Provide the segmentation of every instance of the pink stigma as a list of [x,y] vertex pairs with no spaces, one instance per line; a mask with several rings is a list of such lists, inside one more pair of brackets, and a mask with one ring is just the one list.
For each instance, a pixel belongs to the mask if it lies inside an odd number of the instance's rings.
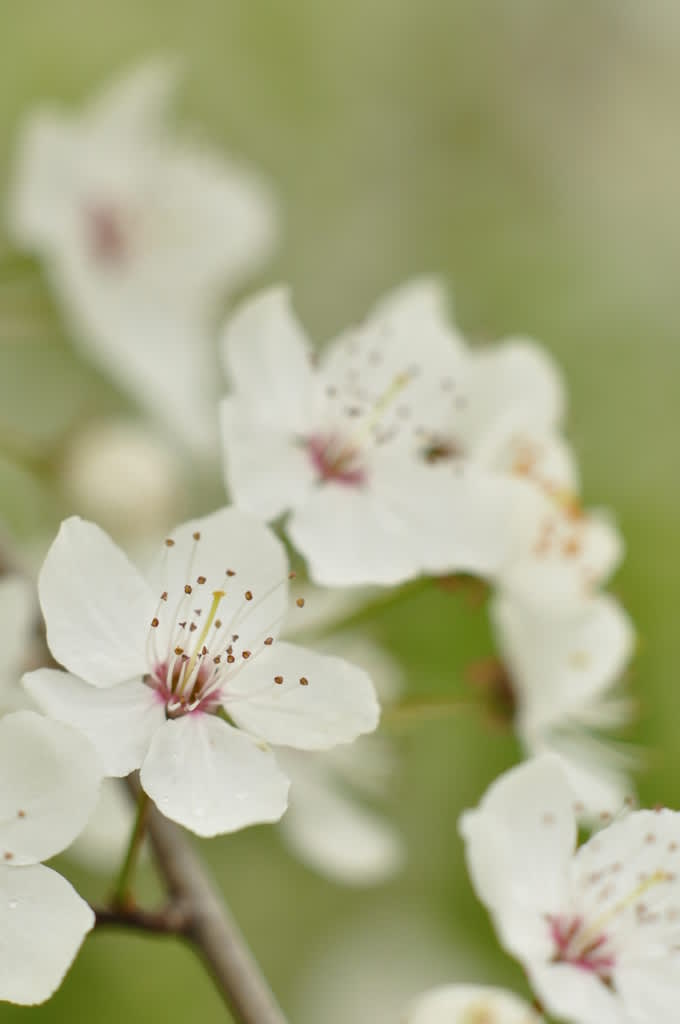
[[336,448],[333,439],[326,439],[318,437],[312,437],[307,444],[307,449],[313,465],[320,479],[327,481],[335,481],[350,486],[361,486],[365,481],[364,469],[356,465],[356,450],[339,450],[339,454],[333,454]]

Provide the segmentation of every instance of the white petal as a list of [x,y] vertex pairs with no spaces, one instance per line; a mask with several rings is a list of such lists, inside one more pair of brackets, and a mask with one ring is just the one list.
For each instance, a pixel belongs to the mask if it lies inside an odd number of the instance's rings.
[[145,672],[145,641],[156,602],[142,577],[108,536],[95,525],[72,516],[63,522],[43,564],[38,583],[40,601],[46,623],[48,644],[54,657],[70,671],[96,686],[107,687]]
[[58,987],[77,953],[85,936],[94,925],[94,914],[88,905],[64,878],[47,867],[37,866],[13,868],[0,867],[0,999],[24,1005],[38,1004],[49,998]]
[[524,1001],[509,991],[485,986],[456,984],[434,988],[420,995],[409,1007],[403,1020],[403,1024],[473,1024],[477,1021],[481,1024],[541,1024],[542,1018]]
[[274,755],[251,738],[215,716],[198,713],[167,722],[155,735],[148,755],[141,769],[142,786],[164,815],[201,836],[212,836],[237,830],[256,823],[266,823],[278,820],[287,807],[288,781],[278,768]]
[[583,598],[558,614],[500,593],[493,602],[491,613],[496,630],[500,652],[510,671],[519,705],[520,727],[526,738],[554,723],[583,719],[588,725],[588,711],[619,678],[632,654],[634,643],[633,627],[629,617],[614,598],[603,594]]
[[560,912],[567,901],[569,882],[569,867],[576,840],[576,823],[572,806],[573,798],[559,759],[544,755],[508,771],[490,786],[477,809],[463,813],[459,826],[466,843],[467,864],[477,894],[494,916],[504,946],[520,956],[547,954],[550,946],[544,915]]
[[85,828],[68,850],[68,858],[83,866],[88,870],[108,875],[119,867],[123,862],[133,828],[135,816],[134,804],[124,783],[115,778],[103,780],[99,800]]
[[[314,763],[323,755],[304,754],[304,773],[298,769],[303,766],[295,760],[295,774],[291,773],[292,784],[289,807],[280,825],[286,840],[296,855],[313,869],[340,883],[359,886],[373,885],[392,877],[403,864],[405,851],[396,830],[385,820],[345,794],[327,775],[322,765]],[[282,750],[281,765],[287,772],[289,763]]]
[[677,1018],[679,989],[678,978],[680,959],[675,951],[674,955],[633,965],[627,964],[625,968],[616,973],[616,986],[620,994],[620,998],[631,1021],[638,1022],[650,1022],[673,1021]]
[[31,711],[20,711],[4,717],[0,722],[0,776],[6,781],[0,789],[0,857],[10,864],[31,864],[52,856],[64,849],[84,827],[97,799],[102,772],[96,752],[88,741],[72,728],[45,718]]
[[[224,592],[219,608],[219,619],[226,625],[231,622],[244,647],[256,647],[269,634],[276,636],[286,614],[288,605],[288,561],[284,546],[270,529],[254,518],[232,507],[225,507],[205,517],[185,523],[171,532],[173,546],[164,548],[162,558],[154,573],[158,593],[168,592],[169,598],[157,612],[160,622],[159,635],[167,640],[168,629],[176,629],[175,605],[179,597],[184,598],[186,586],[192,587],[188,605],[190,610],[200,609],[205,616],[211,604],[214,591]],[[252,594],[252,598],[246,601],[245,592]],[[198,583],[198,577],[204,578],[205,583]]]
[[225,708],[239,726],[269,742],[309,750],[324,749],[353,740],[360,734],[373,731],[378,725],[379,707],[371,680],[363,670],[343,660],[283,642],[276,642],[269,650],[227,682],[222,694]]
[[153,690],[138,680],[128,681],[102,691],[67,673],[50,669],[40,669],[24,677],[24,686],[42,709],[57,720],[71,724],[86,736],[97,751],[105,774],[111,776],[125,776],[140,766],[155,732],[165,721],[164,707]]
[[239,507],[265,520],[274,519],[288,509],[302,504],[309,495],[316,481],[315,469],[305,448],[295,435],[288,433],[278,425],[263,424],[251,414],[252,398],[248,395],[224,399],[220,406],[220,417],[227,489],[235,502]]
[[113,134],[122,139],[151,136],[164,126],[170,104],[176,92],[181,69],[178,61],[169,57],[148,60],[138,65],[108,84],[89,101],[84,117],[89,123],[89,127],[105,136]]
[[287,531],[293,543],[307,561],[310,575],[317,584],[329,586],[344,586],[370,584],[396,585],[416,576],[421,569],[418,560],[411,548],[412,538],[403,531],[403,524],[386,522],[384,511],[375,493],[336,483],[329,483],[320,487],[306,504],[293,512],[288,522]]
[[292,310],[288,290],[281,288],[273,288],[249,300],[239,308],[226,325],[223,336],[222,349],[226,373],[237,394],[247,398],[252,418],[263,427],[275,428],[284,433],[306,435],[312,422],[313,405],[316,388],[309,343]]
[[620,1000],[615,993],[601,982],[596,974],[568,964],[528,964],[529,978],[533,988],[548,1012],[575,1024],[628,1024],[628,1017]]

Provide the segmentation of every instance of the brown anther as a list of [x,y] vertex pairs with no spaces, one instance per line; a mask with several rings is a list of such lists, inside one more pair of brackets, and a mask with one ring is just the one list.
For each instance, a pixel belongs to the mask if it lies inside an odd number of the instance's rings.
[[26,811],[20,808],[17,812],[17,817],[21,819],[27,818],[26,817]]
[[206,580],[206,577],[201,575],[197,577],[197,583],[203,585],[201,584],[205,584]]
[[219,655],[217,655],[213,657],[213,661],[215,664],[219,664],[221,661],[221,656]]
[[230,653],[227,657],[227,662],[228,664],[232,664],[236,661],[235,657],[231,654]]
[[197,531],[192,534],[194,540],[198,541],[201,537],[201,535],[199,531]]
[[161,600],[166,601],[168,600],[168,593],[169,592],[165,591],[161,594]]
[[251,651],[249,650],[243,650],[242,652],[242,656],[244,659],[248,659],[251,655]]
[[10,861],[13,859],[14,855],[12,852],[6,851],[5,852],[3,856],[5,861]]
[[245,599],[250,602],[253,598],[253,596],[252,591],[248,590],[246,591],[245,592]]
[[300,677],[299,681],[300,685],[305,686],[309,685],[309,681],[306,677],[302,676],[304,677]]
[[222,625],[222,621],[220,619],[216,619],[214,623],[215,628],[219,630],[220,629]]
[[195,622],[191,622],[191,623],[189,627],[190,632],[192,632],[196,630],[197,629],[197,625]]
[[270,636],[265,638],[264,643],[265,645],[270,646],[273,642],[273,637]]
[[278,675],[274,677],[274,682],[279,685],[283,683],[284,679],[282,675]]
[[179,627],[183,629],[186,628],[187,622],[186,620],[183,621],[178,623]]
[[184,592],[187,594],[191,594],[192,592],[192,588],[188,583],[184,588]]
[[232,642],[236,642],[239,638],[239,635],[237,634],[232,634]]
[[151,622],[151,627],[155,628],[159,626],[159,619],[156,617],[154,617]]
[[202,650],[201,648],[201,653],[203,656],[207,655],[208,651],[208,649],[206,645],[203,645]]
[[175,541],[171,538],[167,538],[165,541],[165,546],[169,548],[174,546],[175,545]]
[[305,599],[301,597],[296,599],[296,603],[297,607],[301,608],[303,607],[305,603]]
[[295,571],[291,571],[288,575],[288,579],[291,580],[295,579],[297,574],[296,573]]
[[182,655],[184,652],[182,648],[178,646],[174,649],[174,653],[178,656]]
[[227,569],[226,571],[226,575],[229,577],[233,577],[235,575],[235,571],[231,569]]

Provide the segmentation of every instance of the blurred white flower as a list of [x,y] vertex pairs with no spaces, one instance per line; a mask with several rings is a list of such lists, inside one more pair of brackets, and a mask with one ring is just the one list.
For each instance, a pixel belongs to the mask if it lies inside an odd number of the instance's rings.
[[488,986],[460,984],[441,986],[424,993],[414,1001],[400,1020],[400,1024],[541,1024],[543,1018],[526,1003],[511,992]]
[[210,322],[221,294],[238,286],[269,256],[276,230],[274,202],[267,186],[251,169],[178,139],[169,126],[168,110],[177,87],[178,67],[174,62],[157,60],[143,64],[90,99],[79,114],[48,105],[30,114],[19,139],[9,200],[9,229],[16,243],[43,256],[54,286],[73,324],[77,342],[138,401],[181,440],[199,448],[216,437],[215,406],[217,390]]
[[68,849],[67,856],[89,870],[106,874],[118,868],[123,862],[129,843],[135,819],[135,807],[123,783],[118,778],[105,778],[102,782],[98,800],[85,827]]
[[491,785],[477,809],[463,814],[460,827],[466,843],[467,862],[477,894],[489,910],[504,947],[520,960],[545,1011],[573,1024],[655,1024],[676,1019],[680,995],[680,876],[677,869],[680,846],[680,813],[667,810],[635,812],[597,833],[578,850],[574,795],[560,760],[547,754],[512,770]]
[[[236,503],[266,520],[290,511],[287,532],[307,560],[313,581],[331,586],[367,583],[396,584],[424,572],[465,571],[487,573],[497,567],[502,556],[507,500],[502,474],[491,473],[474,457],[479,420],[503,421],[505,411],[494,407],[498,400],[520,409],[534,391],[532,371],[524,366],[523,347],[508,352],[502,368],[492,367],[485,375],[471,367],[466,347],[446,319],[442,292],[432,281],[413,281],[383,300],[363,325],[344,333],[326,348],[315,366],[308,341],[291,310],[286,291],[271,290],[241,306],[226,326],[223,342],[224,361],[232,392],[222,403],[221,414],[227,486]],[[535,419],[553,418],[552,377],[549,396],[538,396]],[[460,439],[470,457],[459,458],[458,437],[451,434],[451,418],[460,405]],[[532,379],[527,390],[515,394],[511,384],[523,381],[515,359]],[[481,389],[478,406],[471,403],[459,377]]]
[[19,684],[22,675],[28,666],[33,630],[37,622],[38,608],[37,596],[34,585],[22,576],[11,575],[0,579],[0,627],[3,656],[0,672],[0,714],[24,707],[29,703],[29,698]]
[[68,726],[51,721],[27,710],[5,716],[0,722],[0,848],[0,932],[3,938],[0,966],[0,999],[26,1005],[41,1003],[55,991],[94,922],[94,914],[65,879],[40,863],[63,850],[83,828],[96,800],[101,773],[96,753],[88,741]]
[[634,631],[628,615],[612,596],[601,594],[585,598],[557,614],[499,592],[492,602],[491,615],[499,650],[516,709],[515,725],[528,755],[549,751],[560,755],[584,817],[590,819],[619,810],[633,789],[629,774],[634,758],[599,735],[602,730],[619,728],[631,719],[633,702],[616,690],[634,649]]
[[[403,842],[395,826],[375,806],[385,799],[395,772],[394,752],[385,736],[369,735],[360,737],[354,743],[340,745],[329,751],[317,752],[277,750],[277,757],[291,781],[288,810],[278,825],[292,852],[311,868],[339,883],[357,886],[375,885],[391,878],[404,864],[406,853]],[[322,653],[341,657],[365,670],[371,678],[383,706],[393,700],[401,690],[402,672],[395,659],[370,639],[358,633],[340,632],[311,645]],[[325,591],[319,588],[307,586],[298,589],[311,613],[290,636],[303,642],[308,631],[317,629],[324,615],[328,623],[332,622],[331,606],[347,614],[349,596],[346,591]],[[289,616],[290,627],[299,626],[300,620],[296,622]],[[325,600],[330,592],[334,600]]]
[[279,818],[286,808],[288,783],[267,743],[310,749],[326,749],[376,728],[380,710],[368,675],[343,661],[276,640],[288,606],[288,565],[284,547],[267,527],[229,507],[178,527],[164,545],[164,557],[148,582],[100,528],[75,517],[65,521],[48,554],[39,577],[39,593],[50,650],[67,671],[41,669],[25,677],[26,688],[48,714],[81,728],[100,752],[107,775],[122,776],[139,767],[142,786],[166,816],[206,837]]
[[142,422],[122,418],[95,421],[74,437],[65,454],[61,469],[62,484],[78,514],[99,522],[106,530],[136,551],[150,541],[158,541],[175,521],[182,502],[181,465],[174,451],[158,435]]

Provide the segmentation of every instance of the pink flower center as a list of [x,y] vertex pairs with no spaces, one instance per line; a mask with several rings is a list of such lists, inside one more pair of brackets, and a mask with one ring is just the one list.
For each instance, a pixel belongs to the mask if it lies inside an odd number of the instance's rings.
[[364,469],[359,462],[359,453],[357,449],[350,446],[344,446],[332,437],[328,438],[313,436],[307,443],[307,450],[312,463],[320,479],[326,481],[335,481],[350,486],[360,486],[364,483],[366,478]]
[[185,692],[182,687],[183,665],[181,661],[174,661],[169,673],[167,660],[156,664],[146,681],[156,692],[159,699],[166,707],[166,713],[169,718],[176,718],[192,712],[214,713],[220,704],[219,693],[208,688],[212,680],[212,674],[208,667],[201,664],[189,691]]
[[611,972],[615,965],[615,959],[612,953],[606,949],[608,937],[605,933],[594,934],[592,929],[586,927],[581,917],[561,917],[549,916],[548,920],[551,936],[555,946],[553,961],[567,963],[586,971],[597,974],[606,983],[610,982]]
[[87,238],[91,256],[98,263],[111,266],[120,265],[125,259],[129,251],[129,233],[122,210],[114,205],[106,202],[99,202],[86,207],[85,211]]

